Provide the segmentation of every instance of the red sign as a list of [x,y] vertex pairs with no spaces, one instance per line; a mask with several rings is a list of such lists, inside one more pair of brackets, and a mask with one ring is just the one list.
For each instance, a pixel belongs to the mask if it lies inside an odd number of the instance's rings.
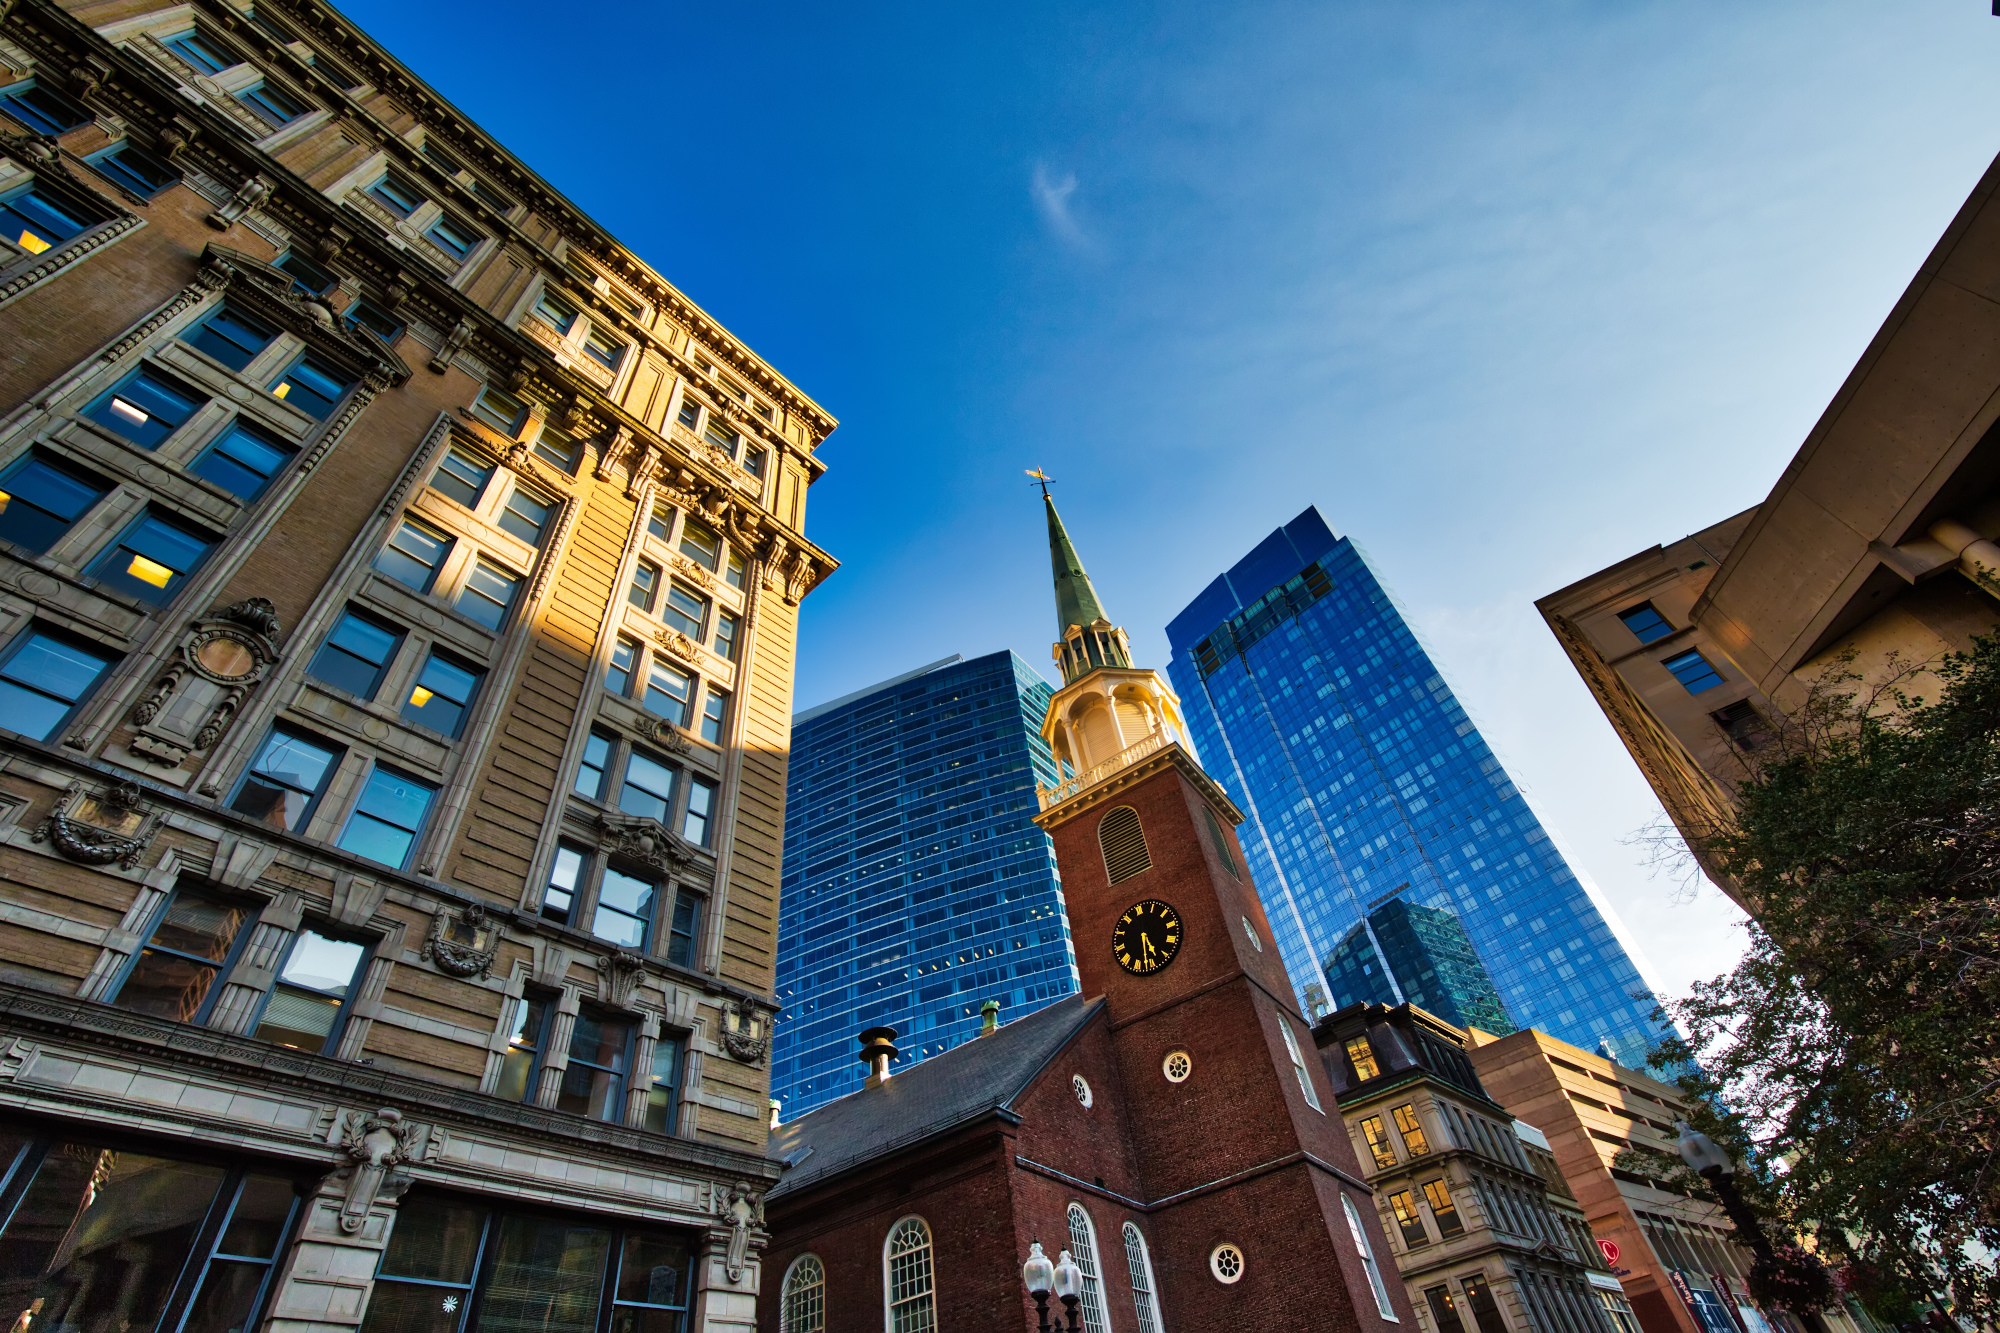
[[1602,1253],[1607,1264],[1613,1267],[1618,1265],[1621,1253],[1620,1247],[1614,1241],[1603,1239],[1597,1239],[1596,1243]]

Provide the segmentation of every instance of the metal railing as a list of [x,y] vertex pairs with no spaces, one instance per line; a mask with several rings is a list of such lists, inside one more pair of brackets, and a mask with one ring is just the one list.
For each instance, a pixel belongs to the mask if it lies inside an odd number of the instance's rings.
[[1105,760],[1052,787],[1036,786],[1040,810],[1047,810],[1101,780],[1154,754],[1172,742],[1172,738],[1165,730],[1155,732]]

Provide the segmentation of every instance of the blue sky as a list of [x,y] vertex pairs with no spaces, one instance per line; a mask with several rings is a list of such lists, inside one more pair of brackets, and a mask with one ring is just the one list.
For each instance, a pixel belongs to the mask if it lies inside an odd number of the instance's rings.
[[1039,504],[1021,469],[1044,465],[1098,588],[1145,658],[1164,664],[1164,624],[1220,569],[1310,502],[1369,551],[1523,788],[1638,936],[1670,989],[1723,969],[1740,946],[1731,911],[1712,890],[1682,903],[1623,840],[1658,807],[1533,610],[1532,599],[1638,550],[1708,524],[1762,498],[2000,144],[1999,23],[1982,0],[1778,3],[1112,3],[535,6],[351,0],[346,12],[841,419],[806,526],[845,566],[805,603],[797,700],[804,707],[941,656],[1012,647],[1045,669],[1054,626]]

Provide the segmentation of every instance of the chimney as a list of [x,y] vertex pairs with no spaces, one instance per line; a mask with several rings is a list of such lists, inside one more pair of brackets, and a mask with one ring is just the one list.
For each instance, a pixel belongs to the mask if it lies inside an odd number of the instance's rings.
[[993,1035],[999,1026],[998,1018],[1001,1007],[999,1000],[989,998],[981,1005],[982,1026],[978,1036],[985,1037]]
[[781,1121],[781,1101],[776,1098],[769,1098],[769,1128],[774,1130],[780,1127]]
[[874,1088],[889,1080],[891,1076],[889,1065],[900,1053],[893,1043],[898,1031],[892,1027],[875,1027],[864,1030],[858,1037],[863,1047],[857,1058],[869,1066],[870,1071],[864,1084],[865,1088]]

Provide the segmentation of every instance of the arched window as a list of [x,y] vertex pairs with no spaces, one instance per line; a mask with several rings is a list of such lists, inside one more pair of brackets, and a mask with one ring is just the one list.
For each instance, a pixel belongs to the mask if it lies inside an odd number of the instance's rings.
[[1149,1253],[1143,1236],[1135,1224],[1128,1222],[1123,1225],[1123,1236],[1139,1333],[1161,1333],[1161,1323]]
[[1081,1311],[1085,1333],[1110,1333],[1096,1255],[1097,1248],[1094,1226],[1088,1214],[1080,1203],[1073,1202],[1068,1205],[1068,1225],[1071,1257],[1082,1272]]
[[907,1217],[892,1227],[884,1247],[885,1325],[886,1333],[935,1333],[937,1326],[931,1231],[921,1218]]
[[1113,809],[1101,820],[1098,830],[1101,851],[1104,857],[1109,883],[1114,885],[1149,870],[1152,864],[1138,814],[1131,806],[1121,806]]
[[1400,1322],[1394,1310],[1358,1211],[1352,1200],[1343,1191],[1342,1200],[1352,1237],[1368,1277],[1381,1317],[1392,1322]]
[[821,1261],[813,1254],[805,1254],[794,1260],[783,1278],[780,1314],[780,1333],[825,1333],[825,1273]]

